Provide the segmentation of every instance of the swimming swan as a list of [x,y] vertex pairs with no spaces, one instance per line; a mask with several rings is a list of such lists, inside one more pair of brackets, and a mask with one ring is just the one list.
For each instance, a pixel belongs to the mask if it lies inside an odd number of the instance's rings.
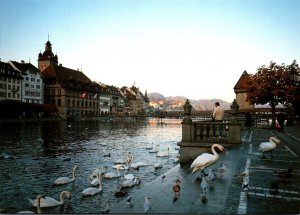
[[131,152],[128,152],[127,157],[124,159],[119,159],[113,162],[116,164],[125,164],[127,161],[128,163],[132,162],[133,158],[133,156]]
[[54,182],[55,185],[60,185],[68,183],[75,181],[75,172],[77,168],[78,170],[78,166],[76,165],[73,167],[72,178],[65,177],[61,177],[57,178]]
[[116,172],[112,172],[104,173],[103,177],[107,179],[116,178],[121,176],[120,173],[119,168],[120,170],[120,166],[116,168]]
[[156,145],[154,149],[153,147],[153,149],[148,152],[150,153],[157,153],[159,150],[159,145]]
[[[43,213],[42,212],[40,205],[41,205],[40,202],[41,198],[46,198],[42,195],[40,193],[37,197],[37,213],[39,214]],[[21,211],[17,213],[26,213],[24,214],[35,213],[33,211]]]
[[133,163],[131,164],[131,168],[140,169],[138,168],[144,166],[148,166],[150,165],[145,162],[141,161],[139,162]]
[[206,175],[208,175],[204,173],[204,170],[204,169],[209,166],[213,164],[219,159],[219,155],[218,154],[215,150],[215,148],[218,148],[221,152],[225,151],[225,149],[222,145],[218,144],[213,144],[211,147],[213,154],[207,153],[203,153],[200,155],[192,162],[191,167],[193,169],[192,173],[194,173],[199,170]]
[[168,157],[169,155],[169,148],[167,148],[167,151],[161,151],[157,152],[157,155],[155,156],[160,157]]
[[131,187],[135,185],[140,183],[141,182],[141,178],[140,177],[136,177],[133,179],[128,179],[122,182],[121,187],[122,188],[126,188]]
[[124,174],[124,178],[127,180],[132,180],[136,177],[132,174],[130,173],[128,174]]
[[104,174],[105,173],[97,173],[97,177],[99,185],[99,188],[90,187],[85,189],[85,190],[82,191],[82,196],[90,196],[95,195],[101,192],[102,192],[103,188],[102,187],[102,178]]
[[[49,207],[53,207],[61,205],[65,204],[64,203],[64,199],[67,198],[70,200],[71,196],[71,193],[68,191],[62,191],[60,194],[60,201],[58,201],[52,198],[53,197],[49,197],[41,198],[40,201],[40,207],[43,208]],[[37,199],[33,200],[32,200],[28,198],[33,207],[37,207],[38,201]]]

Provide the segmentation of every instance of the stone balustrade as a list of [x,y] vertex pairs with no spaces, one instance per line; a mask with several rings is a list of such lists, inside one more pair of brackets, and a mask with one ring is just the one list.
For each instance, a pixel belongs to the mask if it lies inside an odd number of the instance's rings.
[[[187,102],[184,107],[185,107],[185,117],[182,122],[182,140],[178,144],[180,147],[180,163],[185,163],[190,161],[194,159],[199,155],[204,152],[208,152],[213,144],[217,143],[222,145],[226,147],[232,146],[235,144],[240,144],[241,140],[240,136],[241,124],[237,119],[236,116],[238,112],[238,107],[235,100],[232,105],[231,117],[223,120],[223,122],[216,122],[209,120],[204,120],[200,121],[191,119],[189,111],[190,109],[188,99]],[[222,127],[222,138],[220,138],[219,128]],[[215,129],[215,133],[213,132]]]

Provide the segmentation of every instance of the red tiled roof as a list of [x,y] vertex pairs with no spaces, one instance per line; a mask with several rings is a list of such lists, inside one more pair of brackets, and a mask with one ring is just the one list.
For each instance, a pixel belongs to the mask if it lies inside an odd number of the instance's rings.
[[234,91],[235,90],[245,89],[247,87],[247,83],[249,79],[250,81],[250,77],[249,75],[245,70],[234,87]]
[[54,65],[50,65],[41,73],[44,75],[45,79],[50,78],[54,78],[59,82],[63,82],[66,80],[71,80],[86,83],[91,83],[91,80],[82,72],[64,67],[62,66]]

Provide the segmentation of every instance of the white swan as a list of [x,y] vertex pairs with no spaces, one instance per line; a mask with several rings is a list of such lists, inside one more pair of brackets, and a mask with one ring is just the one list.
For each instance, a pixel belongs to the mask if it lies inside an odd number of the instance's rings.
[[169,148],[167,148],[167,151],[161,151],[157,152],[157,155],[155,156],[160,157],[168,157],[169,155]]
[[116,178],[121,176],[120,173],[119,169],[121,168],[119,167],[117,167],[116,170],[116,172],[112,172],[104,173],[103,177],[107,179]]
[[133,159],[133,156],[131,152],[128,152],[127,157],[124,159],[118,159],[115,161],[113,162],[116,164],[125,164],[126,162],[130,163]]
[[119,164],[113,165],[114,170],[115,169],[124,170],[128,170],[129,168],[128,162],[126,160],[126,164]]
[[144,166],[148,166],[150,165],[145,162],[140,161],[140,162],[133,163],[131,164],[131,168],[140,169],[138,168]]
[[131,173],[127,174],[123,174],[125,175],[123,177],[127,180],[132,180],[136,177],[132,174]]
[[60,185],[68,183],[75,181],[75,172],[77,168],[78,170],[78,166],[76,165],[73,167],[72,178],[65,177],[61,177],[57,178],[54,182],[55,185]]
[[105,173],[97,173],[97,177],[99,185],[99,188],[90,187],[85,189],[85,190],[82,191],[82,196],[90,196],[95,195],[101,192],[102,192],[103,188],[102,187],[102,178],[104,174]]
[[[46,198],[42,195],[40,193],[37,197],[37,213],[40,214],[42,213],[40,200],[43,198]],[[17,212],[20,213],[28,214],[31,213],[35,213],[32,211],[19,211],[21,212]]]
[[105,166],[101,165],[101,167],[100,168],[96,168],[90,176],[90,180],[93,180],[94,179],[94,175],[95,177],[98,173],[102,174],[100,173],[105,173],[105,170],[108,168]]
[[192,173],[194,173],[199,170],[206,175],[208,175],[204,173],[204,170],[204,169],[209,166],[213,164],[219,159],[219,155],[218,154],[215,150],[215,148],[217,148],[222,151],[221,152],[225,151],[225,149],[222,145],[218,144],[213,144],[211,147],[213,154],[207,153],[203,153],[200,155],[192,162],[191,167],[193,169]]
[[156,145],[154,149],[153,147],[153,149],[148,152],[150,153],[157,153],[159,150],[159,145]]
[[140,183],[141,182],[141,178],[140,177],[136,177],[133,179],[128,179],[122,182],[121,187],[124,188],[132,187],[133,186]]
[[153,149],[154,147],[153,148],[154,143],[152,141],[151,145],[146,146],[146,149],[149,150]]
[[275,137],[274,138],[273,136],[269,138],[269,142],[262,142],[259,147],[259,151],[262,151],[263,153],[263,157],[261,158],[266,158],[264,154],[266,152],[270,152],[271,154],[271,158],[273,158],[272,151],[276,148],[276,144],[283,144],[280,140]]
[[[53,197],[49,197],[41,198],[40,201],[40,207],[43,208],[49,207],[53,207],[61,205],[65,204],[64,203],[64,199],[67,198],[70,200],[71,196],[71,193],[68,191],[62,191],[60,194],[60,201],[58,201],[52,198]],[[32,200],[28,198],[33,207],[37,207],[38,201],[37,199],[33,200]]]

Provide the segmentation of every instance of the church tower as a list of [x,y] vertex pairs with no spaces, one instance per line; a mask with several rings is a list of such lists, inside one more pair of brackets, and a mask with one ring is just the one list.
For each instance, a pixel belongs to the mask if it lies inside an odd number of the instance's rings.
[[42,55],[41,51],[38,56],[38,69],[41,71],[45,70],[46,68],[52,64],[53,65],[58,65],[58,59],[57,55],[54,55],[52,51],[52,45],[49,40],[49,36],[48,35],[48,40],[45,45],[45,50]]

